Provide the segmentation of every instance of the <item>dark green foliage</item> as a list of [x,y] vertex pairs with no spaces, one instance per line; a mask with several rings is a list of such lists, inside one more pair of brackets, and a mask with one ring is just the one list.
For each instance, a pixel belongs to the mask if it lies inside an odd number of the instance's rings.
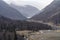
[[6,30],[12,32],[16,30],[29,30],[33,31],[40,30],[49,30],[50,29],[51,31],[52,27],[46,24],[38,23],[34,22],[30,22],[17,20],[13,20],[5,18],[1,18],[0,21],[0,30]]
[[1,29],[10,31],[14,31],[14,29],[17,30],[45,30],[52,29],[52,27],[48,25],[40,23],[31,22],[23,21],[16,22],[18,21],[14,22],[5,24],[7,23],[5,23],[1,24]]

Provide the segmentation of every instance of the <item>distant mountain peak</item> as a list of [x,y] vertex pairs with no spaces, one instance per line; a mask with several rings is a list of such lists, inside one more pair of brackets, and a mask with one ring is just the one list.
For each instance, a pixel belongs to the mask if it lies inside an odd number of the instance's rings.
[[30,5],[18,6],[14,4],[11,4],[12,7],[16,9],[20,12],[21,12],[21,14],[28,18],[29,17],[31,17],[39,12],[40,10],[35,7],[31,5]]

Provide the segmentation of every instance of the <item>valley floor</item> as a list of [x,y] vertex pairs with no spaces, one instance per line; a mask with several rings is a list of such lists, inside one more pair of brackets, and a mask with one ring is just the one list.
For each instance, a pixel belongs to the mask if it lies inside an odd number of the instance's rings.
[[60,30],[41,30],[37,32],[27,31],[17,31],[16,33],[20,35],[24,35],[24,38],[27,40],[60,40]]
[[22,30],[24,31],[20,31],[10,32],[6,31],[0,32],[0,40],[60,40],[60,30],[44,30],[34,31]]

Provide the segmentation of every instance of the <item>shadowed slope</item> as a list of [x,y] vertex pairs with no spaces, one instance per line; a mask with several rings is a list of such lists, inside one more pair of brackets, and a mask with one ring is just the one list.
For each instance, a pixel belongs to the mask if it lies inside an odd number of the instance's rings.
[[26,19],[20,12],[15,9],[11,7],[3,1],[1,0],[0,1],[0,15],[2,15],[6,17],[10,18],[14,20],[25,20]]

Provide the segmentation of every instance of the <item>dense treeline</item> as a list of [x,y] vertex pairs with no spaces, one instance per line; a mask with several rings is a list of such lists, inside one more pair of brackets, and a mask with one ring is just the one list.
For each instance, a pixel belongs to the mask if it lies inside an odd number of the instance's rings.
[[40,23],[30,22],[25,21],[21,21],[17,20],[19,21],[8,19],[9,18],[0,17],[0,30],[5,30],[14,31],[14,29],[17,30],[45,30],[52,29],[52,27],[48,25]]
[[[36,30],[34,31],[39,30],[46,30],[50,29],[51,31],[52,27],[50,26],[45,24],[32,22],[28,22],[24,21],[24,22],[19,23],[21,22],[17,22],[16,26],[17,24],[19,29],[20,27],[20,30]],[[20,24],[22,25],[19,25]]]
[[18,30],[45,30],[52,29],[52,27],[44,24],[31,22],[24,22],[26,21],[22,22],[18,21],[20,22],[15,22],[11,23],[13,22],[8,23],[4,23],[6,22],[0,24],[0,29],[10,30],[10,31],[15,29]]

